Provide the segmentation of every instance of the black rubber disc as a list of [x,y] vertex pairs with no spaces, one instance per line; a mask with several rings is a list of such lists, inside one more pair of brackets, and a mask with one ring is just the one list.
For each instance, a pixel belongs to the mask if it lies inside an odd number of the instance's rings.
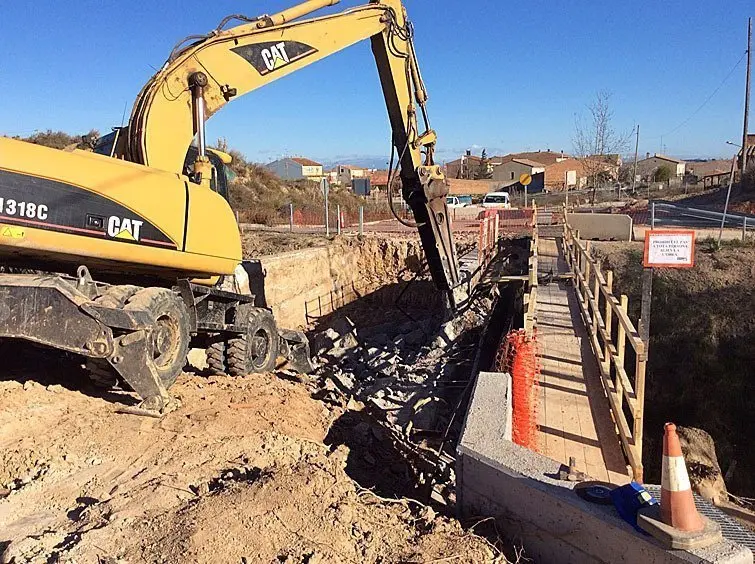
[[618,486],[607,482],[599,481],[587,481],[579,483],[575,486],[574,490],[578,496],[587,501],[593,503],[605,505],[611,505],[613,502],[610,496],[610,492]]

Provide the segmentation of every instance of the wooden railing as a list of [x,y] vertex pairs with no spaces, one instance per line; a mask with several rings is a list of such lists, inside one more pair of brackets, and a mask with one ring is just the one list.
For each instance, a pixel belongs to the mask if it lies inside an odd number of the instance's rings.
[[[646,368],[647,360],[646,347],[635,326],[627,314],[628,298],[623,294],[618,300],[613,294],[613,271],[601,272],[600,265],[590,254],[590,241],[582,242],[579,238],[579,233],[566,223],[564,227],[564,252],[575,277],[575,288],[583,319],[589,334],[593,351],[598,362],[604,388],[610,403],[612,414],[636,481],[642,481],[643,476],[642,453],[642,441]],[[626,361],[627,342],[634,351],[634,363]],[[633,382],[629,378],[628,369],[633,372]],[[631,425],[627,418],[626,411],[631,418]]]

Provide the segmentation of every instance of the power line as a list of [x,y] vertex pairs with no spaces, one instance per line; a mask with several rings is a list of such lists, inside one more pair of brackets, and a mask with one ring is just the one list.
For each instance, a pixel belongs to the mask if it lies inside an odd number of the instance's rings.
[[668,132],[664,133],[660,135],[647,138],[648,139],[657,139],[671,135],[683,127],[702,110],[724,85],[737,69],[747,54],[746,50],[737,62],[723,80],[692,114],[690,114],[687,118],[674,128]]

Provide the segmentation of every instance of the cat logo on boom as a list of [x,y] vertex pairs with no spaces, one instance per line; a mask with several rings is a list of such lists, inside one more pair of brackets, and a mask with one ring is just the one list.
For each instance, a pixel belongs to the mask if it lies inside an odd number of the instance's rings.
[[297,41],[278,41],[258,43],[236,47],[231,50],[247,61],[263,76],[317,52],[315,48]]
[[271,48],[263,48],[260,52],[267,68],[271,71],[281,67],[289,63],[290,61],[285,49],[285,42],[280,42],[269,47]]
[[126,241],[137,242],[140,240],[140,231],[144,221],[135,220],[128,218],[121,218],[117,216],[111,216],[108,218],[107,229],[107,233],[109,237]]

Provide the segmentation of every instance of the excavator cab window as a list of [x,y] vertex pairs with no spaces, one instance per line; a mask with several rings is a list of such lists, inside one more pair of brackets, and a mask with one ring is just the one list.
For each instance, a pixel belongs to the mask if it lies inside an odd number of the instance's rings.
[[[207,156],[213,168],[210,183],[211,189],[219,194],[225,199],[229,200],[228,190],[228,186],[234,175],[233,171],[225,164],[219,155],[215,153],[212,149],[207,149]],[[198,155],[198,150],[194,145],[190,146],[184,161],[184,173],[192,180],[194,162]]]
[[98,138],[94,145],[93,152],[106,156],[113,157],[116,146],[121,130],[121,128],[114,128],[112,132]]

